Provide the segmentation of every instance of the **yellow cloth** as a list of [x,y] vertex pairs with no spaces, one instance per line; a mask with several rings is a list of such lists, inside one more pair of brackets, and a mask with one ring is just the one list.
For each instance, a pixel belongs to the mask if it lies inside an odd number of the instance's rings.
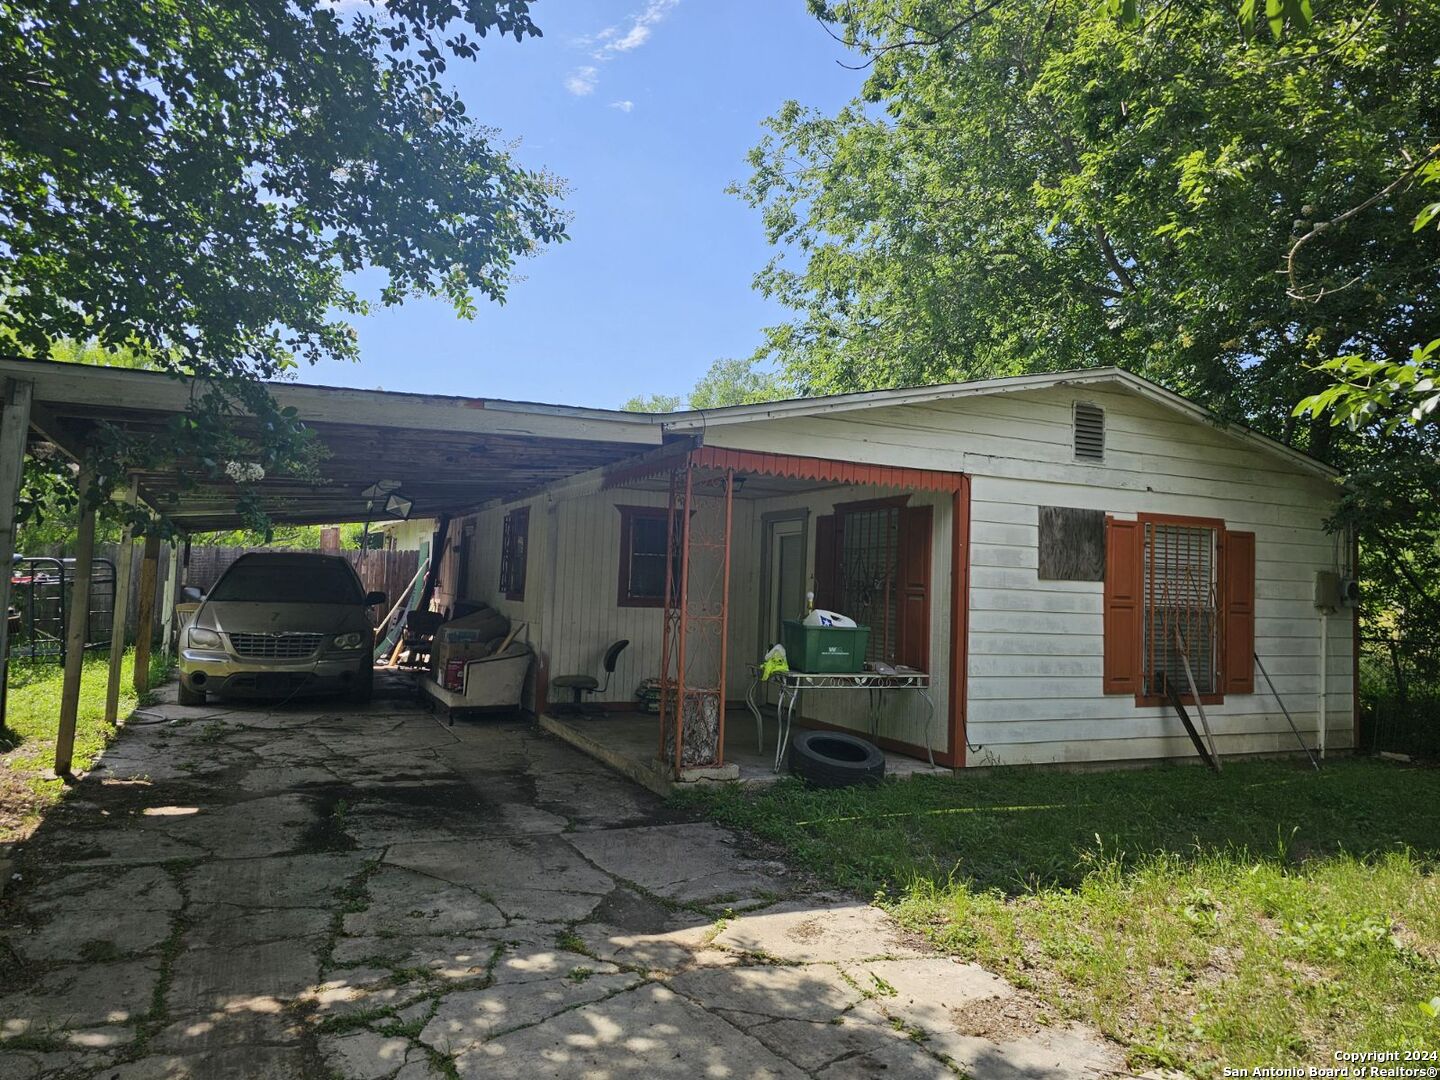
[[761,681],[767,681],[778,673],[789,671],[787,658],[782,654],[773,656],[767,656],[762,665],[761,674]]

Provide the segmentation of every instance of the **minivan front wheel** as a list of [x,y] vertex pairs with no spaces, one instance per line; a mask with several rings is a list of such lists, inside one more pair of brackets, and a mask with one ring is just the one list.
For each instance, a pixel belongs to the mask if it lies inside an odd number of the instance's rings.
[[189,707],[202,706],[206,703],[206,692],[202,690],[194,690],[181,680],[178,687],[178,705]]

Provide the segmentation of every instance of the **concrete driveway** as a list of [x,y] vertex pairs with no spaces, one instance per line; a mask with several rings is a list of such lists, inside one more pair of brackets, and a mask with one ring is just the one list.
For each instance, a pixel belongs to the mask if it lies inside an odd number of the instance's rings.
[[408,701],[380,701],[363,710],[327,704],[270,708],[156,706],[136,714],[107,755],[24,847],[0,907],[0,1077],[164,1078],[686,1077],[949,1077],[1040,1078],[1123,1074],[1117,1048],[1076,1026],[1048,1025],[1037,1005],[988,972],[929,953],[867,904],[810,889],[784,866],[718,826],[683,819],[662,801],[525,723],[463,721],[450,729]]

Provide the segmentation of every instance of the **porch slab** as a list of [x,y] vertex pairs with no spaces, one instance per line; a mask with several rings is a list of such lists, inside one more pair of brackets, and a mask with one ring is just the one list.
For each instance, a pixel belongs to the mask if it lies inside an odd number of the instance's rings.
[[[657,756],[659,741],[658,716],[629,711],[609,711],[593,717],[541,716],[541,726],[583,752],[658,794],[667,795],[684,783],[735,782],[760,785],[773,783],[789,774],[787,770],[774,771],[774,755],[778,724],[772,716],[765,720],[763,747],[757,737],[756,722],[747,708],[729,708],[725,720],[725,765],[719,769],[688,769],[678,786]],[[884,751],[887,778],[902,779],[918,775],[951,775],[954,770],[891,751]]]

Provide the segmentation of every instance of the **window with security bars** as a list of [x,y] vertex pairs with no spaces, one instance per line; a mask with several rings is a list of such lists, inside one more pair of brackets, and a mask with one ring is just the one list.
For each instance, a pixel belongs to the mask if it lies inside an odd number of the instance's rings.
[[842,515],[839,551],[839,611],[870,627],[866,660],[897,664],[897,643],[900,614],[899,579],[899,544],[900,506],[886,506],[877,508],[849,510]]
[[524,600],[527,574],[529,507],[522,507],[507,513],[504,519],[502,536],[499,589],[510,600]]
[[1190,691],[1184,662],[1187,657],[1197,693],[1210,694],[1218,691],[1219,614],[1218,593],[1218,534],[1215,528],[1199,525],[1150,521],[1145,523],[1143,558],[1143,625],[1142,674],[1147,693],[1161,695],[1167,681],[1185,695]]

